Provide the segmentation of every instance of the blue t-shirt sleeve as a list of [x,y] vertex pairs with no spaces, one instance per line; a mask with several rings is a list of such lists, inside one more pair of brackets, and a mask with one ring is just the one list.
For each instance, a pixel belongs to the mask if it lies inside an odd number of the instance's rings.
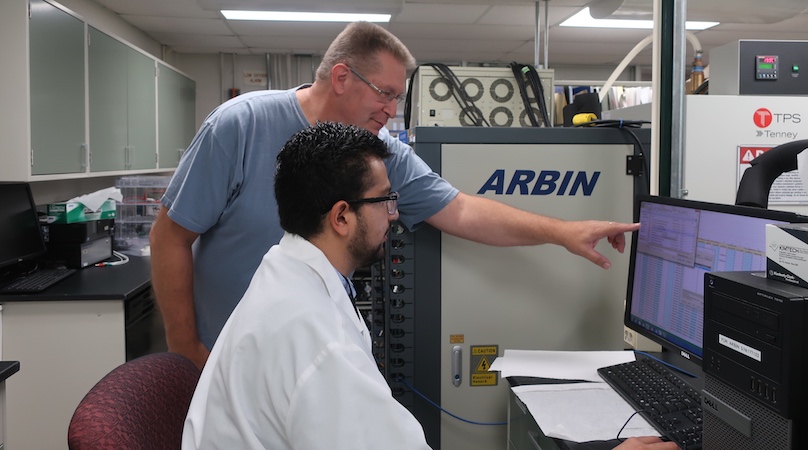
[[442,209],[455,198],[459,191],[436,173],[416,154],[412,147],[391,136],[384,127],[379,133],[379,137],[385,141],[392,154],[386,162],[388,174],[393,190],[399,192],[399,219],[408,229],[413,230],[419,227],[422,223]]
[[196,233],[204,233],[217,223],[221,215],[225,213],[230,200],[238,194],[243,178],[244,146],[239,137],[242,126],[236,115],[231,114],[216,117],[205,122],[183,156],[162,200],[163,204],[169,208],[169,216],[179,225]]

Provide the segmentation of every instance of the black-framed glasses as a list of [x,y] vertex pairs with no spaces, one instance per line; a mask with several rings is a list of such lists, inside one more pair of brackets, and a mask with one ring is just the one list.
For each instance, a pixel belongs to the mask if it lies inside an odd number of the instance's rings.
[[349,201],[346,202],[350,204],[369,203],[376,203],[385,202],[388,214],[393,215],[397,212],[397,208],[399,195],[397,192],[393,192],[386,196],[366,198]]
[[382,90],[375,85],[359,73],[352,68],[347,66],[351,72],[375,91],[380,96],[387,102],[396,101],[394,102],[399,103],[404,100],[405,94],[395,95],[390,92]]

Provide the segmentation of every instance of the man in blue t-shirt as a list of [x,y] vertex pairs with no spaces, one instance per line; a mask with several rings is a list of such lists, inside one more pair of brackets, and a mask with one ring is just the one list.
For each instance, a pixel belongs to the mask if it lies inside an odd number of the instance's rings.
[[638,229],[640,225],[593,221],[564,221],[530,213],[484,198],[462,194],[434,172],[406,145],[391,136],[383,126],[396,114],[397,103],[403,97],[407,72],[415,68],[415,59],[397,38],[380,26],[364,22],[349,24],[330,46],[318,68],[314,83],[285,91],[260,91],[242,95],[220,105],[208,116],[183,157],[162,200],[163,206],[151,230],[152,284],[164,319],[169,349],[189,357],[202,368],[221,329],[245,291],[265,252],[282,237],[273,190],[273,177],[277,153],[293,134],[318,122],[332,121],[359,126],[379,136],[388,146],[392,155],[385,163],[393,191],[399,192],[400,221],[411,230],[425,222],[444,232],[467,239],[496,246],[556,244],[605,268],[611,266],[607,258],[593,249],[599,240],[605,238],[621,253],[625,247],[624,233]]

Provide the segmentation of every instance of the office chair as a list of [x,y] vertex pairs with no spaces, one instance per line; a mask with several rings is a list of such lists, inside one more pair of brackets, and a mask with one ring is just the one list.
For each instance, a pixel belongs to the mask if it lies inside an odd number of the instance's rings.
[[72,417],[68,431],[68,445],[70,450],[151,450],[180,448],[183,425],[200,373],[199,369],[188,359],[176,353],[164,352],[143,356],[120,365],[102,378],[88,393],[79,404]]

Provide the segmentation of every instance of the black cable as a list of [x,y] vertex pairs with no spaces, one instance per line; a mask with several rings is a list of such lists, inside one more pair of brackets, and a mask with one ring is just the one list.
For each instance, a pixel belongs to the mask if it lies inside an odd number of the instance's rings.
[[534,92],[539,110],[546,127],[552,127],[553,125],[550,120],[545,98],[545,93],[544,88],[537,70],[532,65],[526,65],[527,74]]
[[427,63],[422,65],[433,67],[449,85],[451,93],[461,108],[461,118],[463,114],[469,118],[471,123],[476,126],[490,126],[480,110],[469,97],[462,85],[459,79],[447,65],[439,63]]
[[645,175],[645,181],[646,193],[650,193],[650,169],[648,161],[644,154],[644,148],[641,142],[635,133],[630,128],[641,128],[645,124],[650,124],[651,121],[614,119],[595,120],[574,126],[579,127],[619,128],[629,134],[639,149],[639,157],[641,158]]
[[525,109],[526,115],[530,121],[531,125],[535,128],[540,126],[536,118],[528,96],[527,88],[525,84],[524,75],[522,69],[522,65],[516,62],[511,62],[509,65],[515,78],[520,95]]
[[634,416],[638,414],[639,412],[640,411],[635,411],[634,413],[629,416],[629,417],[620,429],[617,434],[616,439],[623,441],[625,440],[624,438],[620,438],[620,435],[625,428]]

